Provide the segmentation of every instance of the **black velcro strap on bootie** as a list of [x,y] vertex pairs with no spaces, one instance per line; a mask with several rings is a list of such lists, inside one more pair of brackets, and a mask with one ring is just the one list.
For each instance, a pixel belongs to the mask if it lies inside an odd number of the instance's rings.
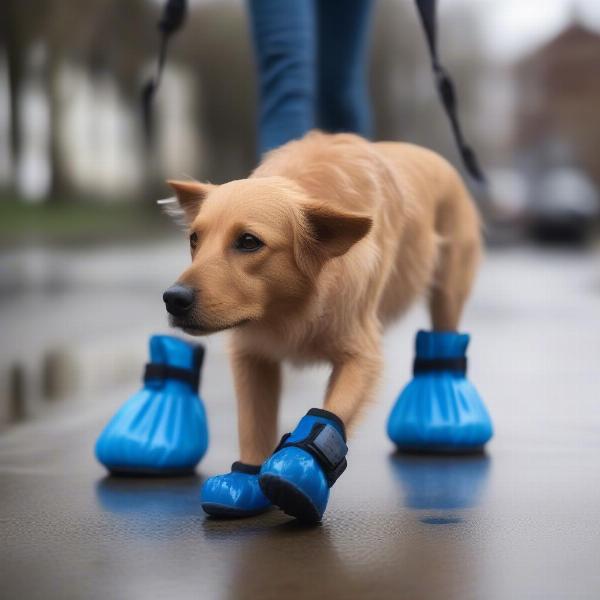
[[231,472],[237,472],[252,475],[258,475],[261,469],[261,465],[253,465],[239,461],[235,461],[231,466]]
[[145,383],[152,381],[164,381],[168,379],[182,381],[187,383],[195,389],[198,383],[198,374],[191,370],[158,363],[146,363],[143,379]]
[[191,369],[176,367],[161,363],[146,363],[143,378],[144,383],[152,382],[156,384],[157,382],[161,383],[168,379],[180,381],[187,383],[191,386],[193,390],[199,390],[201,373],[204,360],[205,352],[204,346],[200,344],[196,344],[193,349],[192,365]]
[[304,439],[292,442],[287,441],[291,435],[290,433],[285,434],[281,440],[275,451],[276,452],[286,447],[298,447],[312,455],[318,462],[322,468],[330,488],[347,468],[347,461],[345,457],[348,451],[347,446],[342,436],[334,426],[322,423],[315,423],[312,428],[308,436]]
[[424,358],[415,358],[413,365],[413,374],[415,375],[433,372],[457,372],[463,375],[465,375],[467,371],[467,357],[458,357],[456,358],[434,358],[430,359]]

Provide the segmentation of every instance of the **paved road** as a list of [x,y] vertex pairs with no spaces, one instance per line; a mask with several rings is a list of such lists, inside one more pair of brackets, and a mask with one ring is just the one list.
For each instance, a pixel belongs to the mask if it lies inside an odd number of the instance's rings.
[[[203,384],[213,443],[195,478],[149,481],[108,478],[92,458],[92,444],[109,414],[133,386],[122,388],[84,405],[75,401],[54,411],[51,417],[16,427],[0,436],[0,596],[4,598],[85,599],[190,598],[394,598],[447,600],[527,598],[599,598],[600,592],[600,260],[598,254],[550,253],[521,248],[490,253],[465,320],[465,328],[472,332],[471,375],[489,405],[498,432],[484,457],[454,458],[397,456],[384,433],[384,422],[395,395],[408,376],[414,330],[425,322],[419,308],[386,337],[387,368],[379,399],[351,442],[348,470],[336,485],[322,526],[302,529],[278,512],[243,521],[221,522],[205,518],[197,502],[202,478],[225,469],[236,456],[232,391],[221,338],[212,341]],[[322,369],[287,373],[282,429],[288,429],[308,407],[318,404],[326,374]]]
[[29,417],[44,411],[49,398],[44,396],[45,364],[53,357],[60,356],[63,384],[69,389],[75,388],[79,394],[90,395],[131,376],[132,367],[137,369],[143,357],[145,340],[149,332],[165,331],[167,323],[161,296],[163,290],[170,285],[190,260],[185,237],[151,242],[84,247],[76,246],[59,247],[31,246],[3,252],[0,256],[0,406],[0,425],[10,418],[11,371],[17,365],[25,374],[24,405],[19,411]]
[[0,256],[0,314],[3,336],[0,346],[0,360],[27,355],[37,347],[64,344],[74,340],[90,341],[111,331],[129,330],[142,326],[164,326],[166,322],[160,294],[173,281],[190,259],[186,242],[184,238],[164,241],[129,244],[115,244],[108,247],[60,247],[34,246],[3,252]]

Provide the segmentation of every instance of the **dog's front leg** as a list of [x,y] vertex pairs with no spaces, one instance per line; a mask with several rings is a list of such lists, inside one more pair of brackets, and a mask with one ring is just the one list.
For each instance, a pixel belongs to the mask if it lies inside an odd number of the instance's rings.
[[382,357],[378,346],[363,353],[359,353],[346,356],[345,360],[335,363],[330,377],[324,404],[324,408],[338,416],[344,423],[346,428],[350,428],[358,414],[361,407],[373,397],[382,369]]
[[241,517],[259,514],[271,506],[270,500],[264,495],[259,486],[260,465],[273,450],[276,442],[278,407],[280,388],[280,366],[278,362],[274,362],[240,350],[234,349],[231,354],[231,363],[234,376],[238,407],[238,422],[240,453],[240,460],[232,463],[231,472],[211,477],[204,483],[201,493],[202,506],[207,513],[219,517]]
[[[300,421],[294,430],[283,438],[277,450],[262,466],[259,481],[264,494],[273,503],[289,514],[306,522],[315,522],[321,519],[327,505],[330,489],[346,467],[346,427],[351,425],[360,408],[373,394],[381,369],[381,357],[378,344],[361,352],[345,354],[344,358],[334,365],[323,409],[311,409]],[[362,338],[362,348],[366,346]]]
[[232,351],[231,362],[234,378],[238,407],[238,429],[240,453],[240,460],[251,465],[260,465],[272,452],[276,444],[278,411],[281,383],[280,364],[262,357],[239,351]]

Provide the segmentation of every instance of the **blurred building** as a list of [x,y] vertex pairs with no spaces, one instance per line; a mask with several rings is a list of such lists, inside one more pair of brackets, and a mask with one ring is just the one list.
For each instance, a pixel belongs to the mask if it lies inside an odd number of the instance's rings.
[[582,169],[600,186],[600,155],[597,150],[600,137],[600,119],[597,114],[600,103],[600,35],[575,19],[562,32],[545,44],[519,61],[515,67],[516,92],[517,96],[515,119],[514,144],[520,162],[529,174],[563,165],[568,165]]

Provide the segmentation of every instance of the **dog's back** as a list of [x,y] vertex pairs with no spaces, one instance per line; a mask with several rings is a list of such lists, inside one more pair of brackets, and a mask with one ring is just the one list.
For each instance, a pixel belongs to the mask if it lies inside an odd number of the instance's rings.
[[[480,247],[478,216],[473,203],[459,175],[447,161],[432,151],[410,144],[390,142],[371,143],[353,134],[330,135],[314,132],[271,153],[254,173],[253,177],[277,175],[292,179],[314,198],[344,209],[368,214],[374,220],[371,232],[344,256],[332,261],[322,273],[319,292],[324,306],[335,307],[329,312],[348,318],[348,311],[367,311],[375,302],[379,318],[385,323],[398,317],[419,296],[425,293],[434,283],[444,240],[457,239],[470,246],[477,255]],[[472,280],[472,270],[467,269],[465,279]]]

